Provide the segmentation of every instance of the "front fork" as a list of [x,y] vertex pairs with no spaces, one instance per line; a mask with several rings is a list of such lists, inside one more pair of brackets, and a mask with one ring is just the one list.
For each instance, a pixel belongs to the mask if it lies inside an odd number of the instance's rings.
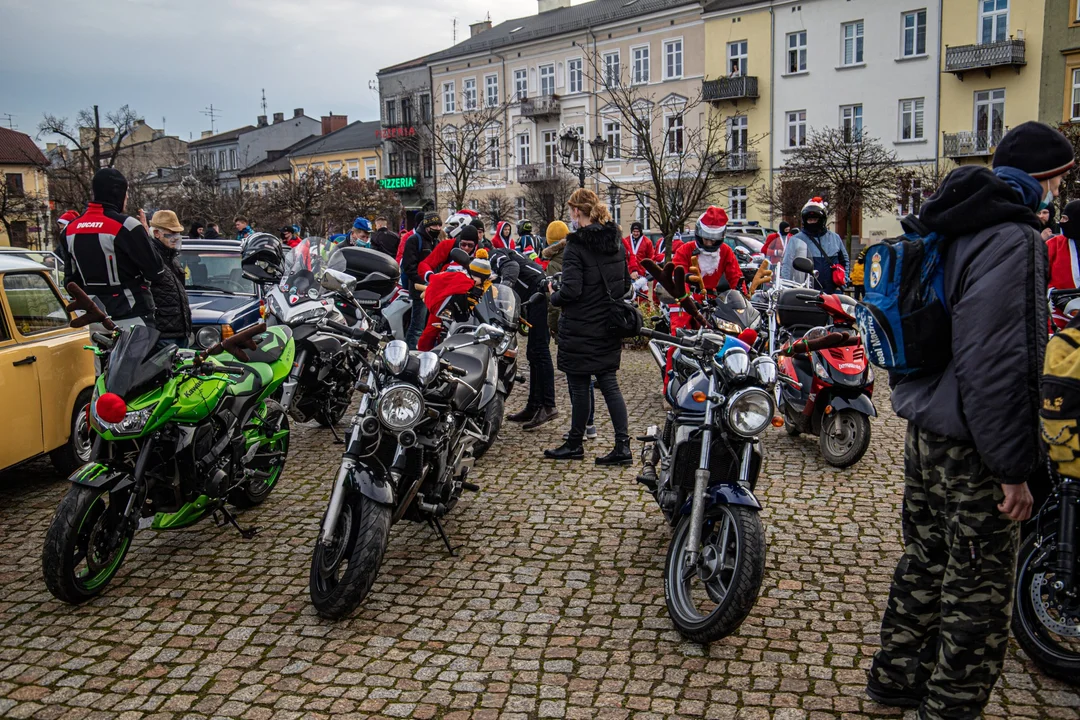
[[291,408],[291,404],[296,392],[297,387],[304,368],[304,362],[306,358],[306,350],[301,349],[297,354],[289,376],[282,387],[282,393],[281,404],[287,413]]
[[[346,482],[351,471],[356,465],[355,452],[361,440],[361,424],[359,420],[365,416],[371,401],[371,392],[366,392],[362,397],[347,441],[346,448],[332,492],[327,512],[323,520],[319,541],[325,545],[331,545],[337,522],[346,493]],[[366,383],[369,388],[374,387],[374,372],[369,372]]]
[[697,566],[700,554],[701,536],[705,510],[705,495],[711,475],[710,460],[714,416],[716,404],[715,397],[717,389],[715,377],[710,377],[709,392],[706,406],[705,421],[702,436],[699,466],[695,471],[688,540],[686,547],[685,562],[687,566]]
[[1080,481],[1070,478],[1062,478],[1060,491],[1059,522],[1057,537],[1057,567],[1055,571],[1055,589],[1075,592],[1077,552],[1077,522],[1080,515],[1077,508],[1080,503]]

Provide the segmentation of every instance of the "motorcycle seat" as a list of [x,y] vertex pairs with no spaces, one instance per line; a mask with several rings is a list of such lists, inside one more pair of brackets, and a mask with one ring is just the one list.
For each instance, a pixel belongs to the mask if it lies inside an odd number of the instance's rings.
[[249,363],[258,363],[271,364],[275,362],[282,356],[288,342],[292,337],[292,331],[288,326],[278,325],[267,329],[263,334],[255,336],[254,340],[257,345],[257,349],[245,351],[249,358]]
[[273,380],[273,370],[268,364],[261,362],[242,363],[238,362],[225,363],[228,367],[244,371],[242,375],[232,376],[232,380],[228,388],[228,394],[235,396],[253,395],[261,392],[264,387]]

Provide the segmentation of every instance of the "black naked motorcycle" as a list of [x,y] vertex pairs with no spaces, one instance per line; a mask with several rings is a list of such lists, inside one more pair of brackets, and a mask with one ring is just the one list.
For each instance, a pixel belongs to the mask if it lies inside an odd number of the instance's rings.
[[[493,367],[492,349],[504,339],[501,329],[481,324],[466,341],[440,353],[410,351],[404,341],[391,340],[373,360],[357,387],[362,397],[346,441],[346,447],[314,550],[310,574],[310,594],[317,613],[326,618],[339,618],[348,614],[364,600],[376,579],[393,524],[402,519],[430,524],[452,554],[453,550],[440,522],[456,505],[464,490],[479,491],[467,478],[477,456],[477,447],[488,439],[475,418]],[[378,335],[354,328],[351,333],[371,345],[378,344]],[[351,329],[334,325],[342,333]]]

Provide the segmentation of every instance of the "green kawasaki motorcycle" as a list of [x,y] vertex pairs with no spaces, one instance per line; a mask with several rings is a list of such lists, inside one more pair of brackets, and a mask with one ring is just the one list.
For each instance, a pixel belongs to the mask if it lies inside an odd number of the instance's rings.
[[290,429],[285,411],[270,397],[287,380],[296,350],[288,327],[253,326],[199,354],[158,346],[159,332],[141,325],[120,330],[76,285],[67,285],[74,300],[68,309],[85,312],[70,323],[77,328],[98,322],[107,332],[92,332],[93,347],[104,369],[98,378],[88,413],[95,440],[90,462],[71,475],[72,486],[61,502],[47,532],[42,555],[43,578],[50,592],[59,600],[74,604],[98,595],[119,570],[137,529],[171,530],[186,527],[212,514],[220,526],[229,521],[246,538],[254,536],[256,529],[242,529],[226,503],[245,509],[263,502],[284,470]]

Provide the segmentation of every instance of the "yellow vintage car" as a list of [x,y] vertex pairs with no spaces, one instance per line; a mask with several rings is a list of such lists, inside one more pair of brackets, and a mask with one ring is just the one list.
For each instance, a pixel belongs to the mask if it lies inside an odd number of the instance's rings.
[[87,408],[91,399],[95,374],[93,354],[83,348],[90,342],[88,330],[71,330],[64,301],[45,266],[23,257],[0,253],[0,396],[4,408],[0,436],[0,470],[47,452],[58,470],[66,474],[89,459],[92,441],[87,422]]

